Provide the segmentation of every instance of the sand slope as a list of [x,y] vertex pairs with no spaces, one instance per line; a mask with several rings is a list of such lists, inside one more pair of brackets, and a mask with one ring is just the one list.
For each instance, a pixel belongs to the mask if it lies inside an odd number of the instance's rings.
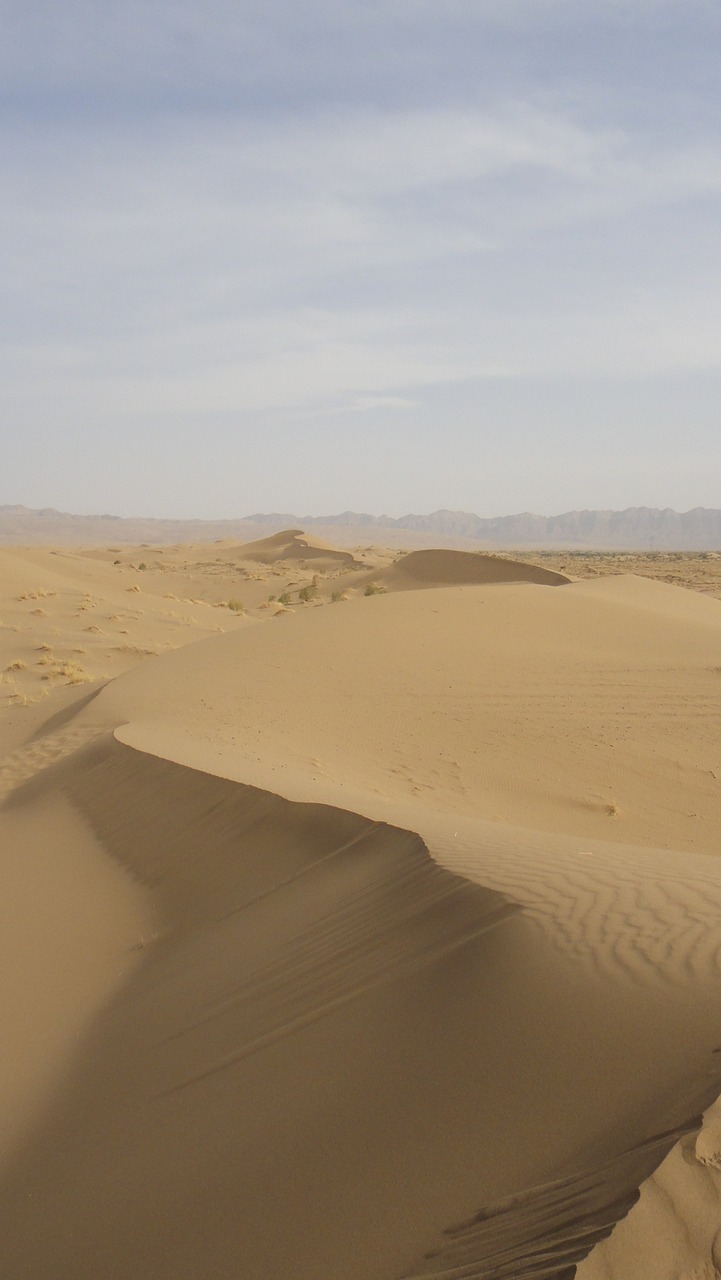
[[578,1268],[578,1280],[629,1280],[646,1275],[663,1278],[680,1276],[694,1280],[715,1280],[721,1272],[721,1104],[717,1104],[708,1111],[700,1134],[690,1134],[675,1146],[652,1177],[642,1186],[639,1200],[626,1219],[620,1222],[609,1239],[601,1243]]
[[[399,1280],[403,1277],[572,1277],[574,1265],[632,1204],[638,1187],[721,1088],[721,897],[719,763],[721,606],[674,588],[622,578],[555,589],[537,583],[461,585],[363,598],[200,641],[138,666],[52,721],[8,761],[7,799],[0,821],[13,844],[75,822],[90,860],[112,857],[115,873],[139,887],[114,935],[129,963],[100,982],[77,1017],[82,1041],[53,1046],[55,1078],[38,1081],[21,1148],[14,1131],[0,1197],[4,1228],[4,1277],[197,1278]],[[80,895],[93,870],[68,863],[63,870]],[[707,1230],[692,1261],[711,1266],[713,1242]],[[637,1280],[613,1267],[588,1277]]]
[[[190,597],[188,574],[181,586],[182,594],[171,590],[171,581],[164,572],[155,574],[145,566],[152,556],[146,549],[120,560],[112,550],[101,556],[90,552],[0,548],[0,709],[38,705],[57,690],[106,680],[147,658],[195,639],[248,625],[250,619],[228,609],[214,607],[217,601]],[[5,724],[0,727],[0,737],[4,736]],[[224,595],[228,599],[227,580]]]

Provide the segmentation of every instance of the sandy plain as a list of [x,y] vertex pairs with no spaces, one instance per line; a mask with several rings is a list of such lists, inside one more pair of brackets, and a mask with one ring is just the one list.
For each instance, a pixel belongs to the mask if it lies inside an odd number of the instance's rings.
[[523,560],[453,551],[339,550],[293,529],[256,543],[134,548],[0,548],[0,855],[3,994],[0,1126],[2,1276],[59,1279],[395,1280],[410,1277],[613,1280],[713,1280],[721,1274],[721,730],[721,556],[538,554]]

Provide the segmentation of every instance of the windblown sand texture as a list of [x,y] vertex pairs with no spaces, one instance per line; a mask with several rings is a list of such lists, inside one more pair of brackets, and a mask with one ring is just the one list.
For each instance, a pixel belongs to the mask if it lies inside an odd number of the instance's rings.
[[0,550],[2,638],[2,954],[5,991],[0,1127],[2,1280],[62,1280],[419,1280],[571,1280],[636,1280],[713,1280],[721,1266],[721,1122],[712,1106],[721,1085],[721,604],[702,594],[630,574],[575,581],[572,563],[554,568],[468,552],[337,552],[293,529],[254,544],[64,552]]

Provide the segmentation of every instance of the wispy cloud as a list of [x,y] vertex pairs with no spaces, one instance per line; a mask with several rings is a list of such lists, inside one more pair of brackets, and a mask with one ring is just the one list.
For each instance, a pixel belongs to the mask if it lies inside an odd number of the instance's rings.
[[[594,130],[521,103],[495,116],[465,111],[370,113],[246,125],[224,120],[165,122],[149,140],[123,135],[106,151],[93,125],[74,138],[49,128],[0,218],[4,276],[12,305],[4,319],[14,330],[13,360],[20,337],[50,374],[60,369],[98,383],[125,379],[132,404],[146,392],[151,404],[206,396],[210,404],[241,408],[358,391],[384,391],[457,377],[521,373],[537,367],[567,368],[560,351],[572,349],[577,368],[609,367],[614,349],[624,370],[631,368],[640,343],[628,340],[629,316],[660,305],[667,324],[646,326],[638,370],[648,368],[656,332],[659,362],[689,359],[688,326],[679,327],[675,354],[669,341],[664,282],[639,279],[623,241],[621,220],[717,195],[721,156],[693,145],[644,154],[620,131]],[[686,252],[692,278],[681,308],[708,324],[716,284],[689,245]],[[544,282],[528,252],[543,242],[557,273]],[[607,274],[614,252],[622,255],[610,305]],[[712,344],[703,342],[692,358],[718,359],[715,328]],[[550,237],[576,234],[575,259]],[[583,280],[573,279],[585,254]]]
[[109,9],[74,0],[12,9],[21,34],[0,49],[0,68],[9,106],[0,127],[0,159],[10,180],[0,214],[0,355],[8,424],[28,430],[62,419],[100,425],[109,413],[128,421],[183,413],[325,415],[354,430],[361,420],[409,420],[429,399],[458,391],[481,404],[483,383],[539,378],[651,378],[674,373],[691,378],[721,366],[721,262],[716,248],[721,159],[713,54],[721,33],[718,10],[703,1],[649,0],[630,7],[619,0],[449,0],[442,13],[428,0],[249,4],[130,3]]

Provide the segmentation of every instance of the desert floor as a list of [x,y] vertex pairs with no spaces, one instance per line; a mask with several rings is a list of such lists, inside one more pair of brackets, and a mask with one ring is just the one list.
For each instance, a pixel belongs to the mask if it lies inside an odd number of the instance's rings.
[[721,793],[721,555],[548,553],[509,557],[443,550],[338,549],[291,529],[258,542],[169,547],[0,548],[0,945],[4,978],[0,1072],[0,1235],[6,1280],[201,1280],[401,1280],[410,1277],[581,1280],[713,1280],[721,1274]]

